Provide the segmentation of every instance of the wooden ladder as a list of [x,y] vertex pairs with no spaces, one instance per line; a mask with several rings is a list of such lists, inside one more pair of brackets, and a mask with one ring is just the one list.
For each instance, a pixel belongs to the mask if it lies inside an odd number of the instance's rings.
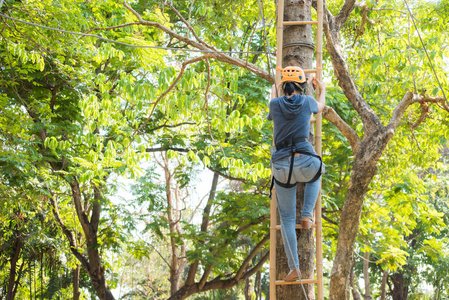
[[[282,68],[283,38],[283,27],[287,25],[317,25],[316,42],[316,69],[304,70],[305,73],[315,73],[318,80],[322,80],[322,69],[323,25],[323,0],[317,0],[317,21],[288,21],[284,22],[283,18],[284,14],[284,0],[279,0],[278,6],[277,29],[277,52],[276,67]],[[276,300],[276,286],[280,285],[301,284],[299,280],[291,282],[287,282],[276,279],[276,235],[281,226],[277,224],[276,211],[277,213],[277,204],[275,190],[272,194],[271,205],[270,238],[270,299]],[[321,206],[321,186],[320,190],[315,208],[315,225],[312,227],[316,229],[316,278],[310,279],[302,279],[303,284],[317,284],[317,300],[324,300],[323,289],[323,273],[322,250],[322,229]],[[311,123],[315,123],[315,150],[318,155],[322,156],[322,117],[320,112]],[[278,69],[276,72],[276,83],[281,83],[281,73]],[[296,225],[297,230],[301,228],[301,225]],[[321,91],[317,90],[317,99]]]

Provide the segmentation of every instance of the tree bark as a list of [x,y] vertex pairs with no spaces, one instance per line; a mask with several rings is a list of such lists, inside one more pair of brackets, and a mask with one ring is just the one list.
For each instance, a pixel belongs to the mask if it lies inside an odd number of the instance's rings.
[[251,283],[250,278],[246,279],[245,281],[244,294],[245,300],[251,300],[251,292],[250,287],[251,289]]
[[10,268],[9,281],[7,289],[6,300],[12,300],[16,297],[15,296],[14,288],[16,284],[16,270],[18,259],[19,261],[20,254],[23,244],[20,238],[18,238],[15,245],[13,257],[12,255],[10,263]]
[[80,265],[76,265],[78,266],[72,270],[73,280],[73,300],[79,300],[80,296],[79,284],[80,274]]
[[92,205],[92,213],[91,218],[89,221],[88,212],[84,208],[79,184],[76,178],[64,178],[70,182],[68,182],[71,188],[73,201],[74,201],[76,213],[81,224],[86,241],[87,251],[87,258],[76,249],[76,241],[73,232],[66,227],[59,215],[57,208],[56,200],[52,196],[51,203],[53,207],[53,212],[55,217],[69,241],[72,253],[74,254],[81,263],[88,273],[98,297],[102,300],[115,300],[106,282],[104,274],[105,269],[101,264],[101,258],[98,249],[97,233],[101,210],[101,193],[98,187],[94,187],[94,197]]
[[391,292],[392,299],[395,300],[406,300],[408,295],[410,283],[410,274],[406,271],[410,268],[405,267],[401,272],[395,273],[392,275],[390,277],[393,283],[393,288]]
[[256,274],[255,282],[254,287],[255,296],[255,300],[261,300],[261,273],[259,270]]
[[338,236],[337,248],[333,266],[331,273],[330,294],[330,299],[339,300],[348,299],[349,295],[348,282],[355,240],[357,235],[364,198],[370,183],[377,170],[376,165],[381,154],[386,145],[385,134],[381,130],[373,137],[368,137],[363,140],[358,147],[354,158],[353,169],[340,220],[340,228]]
[[382,280],[380,289],[381,293],[381,297],[380,300],[385,300],[386,298],[386,287],[388,274],[387,271],[383,271]]
[[359,292],[357,290],[356,285],[354,281],[357,280],[357,279],[354,272],[354,264],[350,274],[350,282],[352,293],[353,299],[356,300],[361,300],[361,298]]
[[365,252],[364,255],[363,265],[363,269],[365,288],[365,293],[363,296],[365,300],[371,300],[370,286],[369,271],[369,262],[370,254],[369,252]]
[[[302,26],[285,26],[284,29],[282,67],[291,66],[298,66],[304,69],[311,69],[315,44],[312,38],[312,25],[304,25]],[[301,277],[304,279],[310,279],[314,278],[315,255],[314,237],[313,230],[297,230],[298,241],[297,245],[298,249]],[[295,21],[312,20],[311,14],[312,4],[312,0],[291,0],[284,2],[284,21]],[[276,260],[276,279],[282,279],[289,271],[289,269],[282,241],[280,231],[277,235]],[[277,300],[298,299],[305,299],[302,289],[300,285],[287,285],[276,287]],[[297,191],[297,220],[301,220],[301,213],[303,205],[304,193],[304,184],[298,184]],[[315,291],[313,283],[304,285],[308,299],[315,299]],[[309,95],[313,90],[308,87]]]
[[179,255],[177,245],[175,238],[176,228],[176,223],[174,219],[176,213],[176,209],[173,202],[173,196],[171,192],[172,186],[172,175],[169,169],[168,164],[168,159],[166,155],[163,158],[163,165],[160,165],[163,167],[165,175],[165,181],[166,197],[168,212],[167,218],[169,223],[170,237],[170,248],[171,252],[170,271],[169,282],[170,280],[170,295],[173,295],[178,289],[179,280],[178,259]]

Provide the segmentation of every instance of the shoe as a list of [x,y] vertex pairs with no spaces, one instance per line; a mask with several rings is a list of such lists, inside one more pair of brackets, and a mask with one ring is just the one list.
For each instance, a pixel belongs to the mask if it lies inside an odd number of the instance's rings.
[[312,220],[313,219],[307,218],[303,218],[301,221],[301,228],[304,229],[310,229],[314,223]]
[[299,279],[298,273],[297,272],[295,268],[294,270],[290,270],[290,272],[284,279],[284,281],[288,282],[295,281]]

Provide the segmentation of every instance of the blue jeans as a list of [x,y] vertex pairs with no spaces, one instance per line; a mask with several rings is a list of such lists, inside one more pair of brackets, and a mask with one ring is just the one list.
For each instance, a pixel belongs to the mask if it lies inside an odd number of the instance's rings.
[[[294,269],[299,268],[299,263],[297,247],[297,242],[295,229],[296,221],[296,186],[289,188],[280,187],[275,181],[275,188],[278,207],[280,213],[281,225],[281,231],[283,239],[284,247],[287,257],[290,269]],[[310,156],[301,154],[294,157],[294,165],[290,183],[310,181],[318,171],[320,166],[320,159]],[[314,182],[305,184],[304,203],[301,217],[312,218],[313,210],[315,206],[320,188],[320,179]],[[273,163],[273,174],[276,179],[283,183],[287,182],[291,160],[291,157],[287,157]]]

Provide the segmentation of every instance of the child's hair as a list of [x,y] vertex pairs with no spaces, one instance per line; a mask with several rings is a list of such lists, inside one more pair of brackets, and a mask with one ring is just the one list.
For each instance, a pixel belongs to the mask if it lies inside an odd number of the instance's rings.
[[301,95],[305,93],[306,85],[306,83],[300,83],[289,81],[282,83],[282,88],[284,92],[285,95],[290,96],[295,92]]

